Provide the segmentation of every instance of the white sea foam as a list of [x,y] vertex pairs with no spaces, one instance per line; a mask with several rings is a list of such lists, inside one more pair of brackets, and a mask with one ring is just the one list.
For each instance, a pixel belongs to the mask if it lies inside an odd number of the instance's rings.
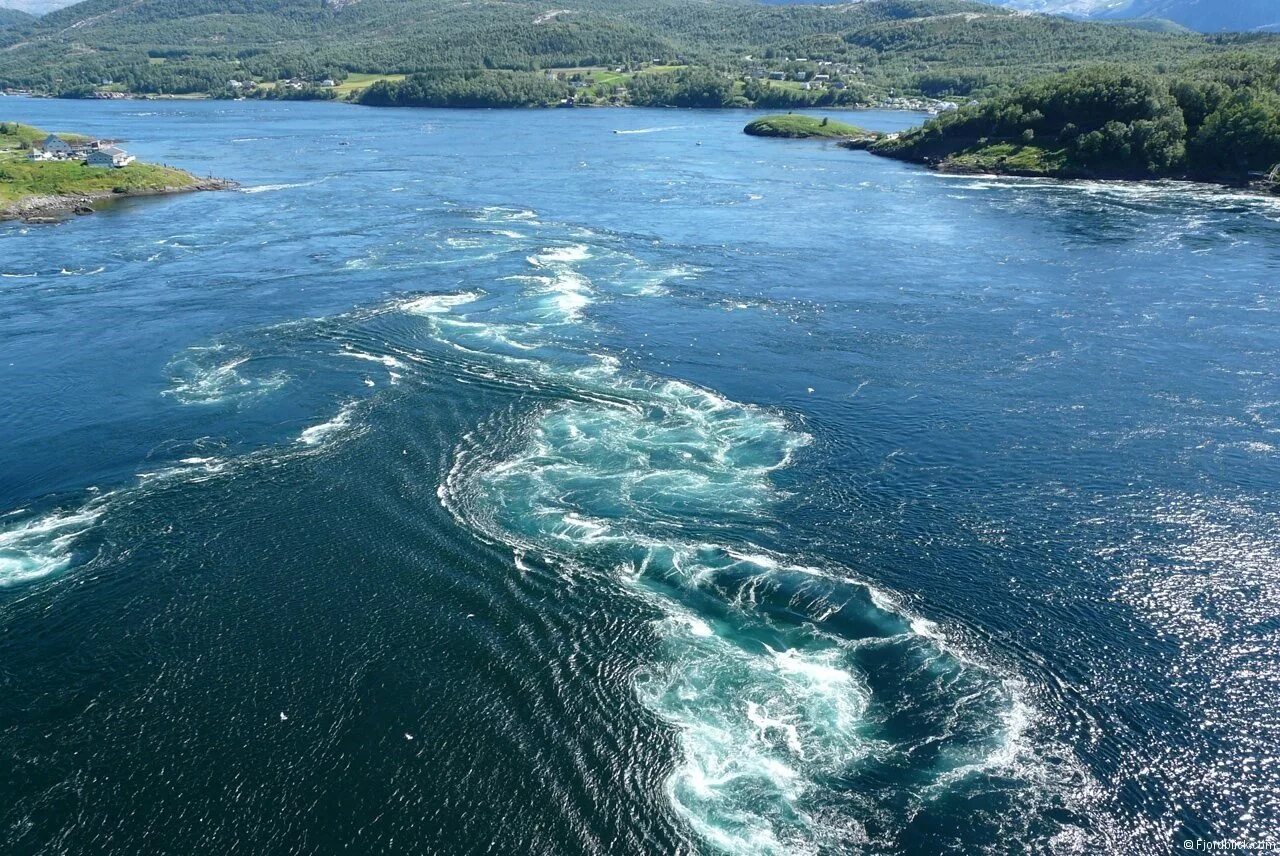
[[239,370],[251,361],[249,356],[242,355],[219,361],[217,357],[225,351],[221,346],[192,348],[186,355],[170,364],[171,386],[164,394],[171,396],[184,404],[210,405],[262,395],[282,387],[290,378],[282,371],[275,371],[259,377],[246,377]]
[[639,135],[648,134],[680,129],[684,126],[660,126],[658,127],[652,127],[637,129],[623,129],[615,130],[614,133],[620,135]]
[[570,264],[575,262],[584,261],[592,256],[590,248],[584,244],[573,244],[567,246],[548,248],[528,257],[529,263],[536,267],[544,267],[556,265]]
[[340,356],[348,357],[365,361],[378,363],[388,368],[395,369],[402,369],[406,366],[401,360],[389,355],[376,355],[356,350],[348,346],[339,352]]
[[481,209],[481,213],[476,219],[486,222],[521,221],[532,223],[538,221],[536,212],[526,209],[514,208],[499,206],[490,206]]
[[93,525],[102,513],[101,504],[95,504],[73,511],[59,511],[8,525],[0,531],[0,588],[30,582],[61,571],[72,563],[74,542]]
[[328,177],[312,181],[304,182],[267,184],[244,187],[240,188],[239,192],[247,194],[255,194],[275,192],[313,186],[324,182]]
[[328,421],[303,429],[296,442],[309,446],[317,446],[330,441],[339,435],[347,432],[352,428],[358,403],[353,401],[343,404],[335,416]]
[[400,308],[404,311],[413,314],[425,315],[446,313],[459,306],[474,302],[482,297],[484,293],[477,291],[470,291],[457,293],[433,294],[416,298],[401,304]]

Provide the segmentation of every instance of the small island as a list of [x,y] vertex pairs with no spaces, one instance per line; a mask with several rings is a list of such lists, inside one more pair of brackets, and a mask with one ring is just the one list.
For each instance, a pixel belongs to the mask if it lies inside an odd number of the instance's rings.
[[214,178],[200,178],[179,169],[140,162],[113,143],[73,134],[51,134],[31,126],[10,122],[0,122],[0,220],[19,219],[30,222],[53,222],[72,214],[92,213],[95,205],[105,201],[138,196],[164,195],[194,191],[233,189],[236,183]]
[[828,119],[796,114],[782,114],[760,118],[749,123],[744,129],[744,133],[753,136],[797,139],[818,138],[844,140],[859,140],[874,141],[878,135],[858,127]]

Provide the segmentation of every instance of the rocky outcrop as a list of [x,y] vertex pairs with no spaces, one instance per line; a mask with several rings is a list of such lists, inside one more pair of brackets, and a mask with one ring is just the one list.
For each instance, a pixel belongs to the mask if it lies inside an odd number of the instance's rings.
[[192,184],[145,190],[110,191],[54,196],[31,196],[0,206],[0,220],[20,220],[33,223],[59,222],[69,216],[94,213],[98,204],[113,200],[136,197],[170,195],[189,192],[231,190],[240,186],[235,182],[223,179],[206,178],[196,180]]

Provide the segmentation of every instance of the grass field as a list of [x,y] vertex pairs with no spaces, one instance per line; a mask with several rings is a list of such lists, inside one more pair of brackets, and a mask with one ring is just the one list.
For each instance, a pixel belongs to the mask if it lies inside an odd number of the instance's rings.
[[366,88],[379,81],[385,80],[393,82],[405,80],[406,74],[375,74],[353,73],[335,87],[335,91],[340,98],[349,96]]
[[[32,126],[11,122],[0,122],[0,155],[17,151],[23,152],[47,138],[49,132]],[[75,134],[59,133],[58,136],[66,142],[74,144],[87,142],[92,138]]]
[[143,192],[191,186],[198,182],[193,176],[180,170],[135,162],[123,168],[88,167],[79,161],[41,162],[28,162],[19,157],[0,158],[0,203],[12,203],[31,196],[61,196],[83,194]]
[[844,123],[806,115],[787,114],[764,117],[753,121],[744,128],[745,133],[756,136],[791,138],[844,138],[865,136],[870,133],[861,128]]

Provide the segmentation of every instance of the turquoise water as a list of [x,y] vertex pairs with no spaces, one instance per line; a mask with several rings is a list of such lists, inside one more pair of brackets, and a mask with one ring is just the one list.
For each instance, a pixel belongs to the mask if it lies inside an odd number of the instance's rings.
[[[1190,839],[1263,839],[1278,826],[1277,500],[1280,202],[1200,186],[1075,184],[939,176],[826,144],[745,138],[745,114],[677,111],[382,111],[314,104],[8,101],[10,119],[128,139],[139,156],[240,180],[242,192],[132,201],[55,227],[0,226],[0,628],[1,825],[11,852],[869,853],[1163,851]],[[859,123],[892,130],[919,117],[867,112]]]

